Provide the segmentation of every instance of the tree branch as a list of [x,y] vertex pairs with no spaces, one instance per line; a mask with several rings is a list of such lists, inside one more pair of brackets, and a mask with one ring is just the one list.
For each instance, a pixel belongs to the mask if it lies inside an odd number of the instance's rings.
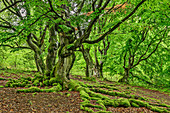
[[19,48],[20,49],[30,49],[32,48],[22,46],[14,47],[15,46],[1,44],[0,46],[11,47],[9,48],[15,49]]
[[1,10],[0,9],[0,13],[6,10],[7,9],[8,9],[13,6],[17,4],[18,3],[22,2],[22,0],[18,1],[17,1],[10,5]]
[[121,25],[119,24],[121,24],[135,13],[139,7],[140,6],[147,0],[142,0],[134,9],[132,12],[119,22],[113,27],[108,31],[102,35],[102,36],[97,39],[92,41],[88,40],[86,40],[82,43],[87,43],[92,44],[96,43],[102,40],[109,34],[113,31]]
[[[142,59],[142,58],[146,53],[146,52],[142,55],[141,56],[136,64],[131,67],[133,68],[138,65],[141,61],[146,60],[156,51],[159,45],[162,41],[162,40],[164,37],[167,29],[166,29],[163,35],[163,36],[157,44],[155,48],[147,57]],[[148,51],[148,50],[149,49],[145,50]],[[161,32],[162,32],[162,31],[161,30]],[[157,35],[156,34],[156,36],[157,36]]]
[[[10,39],[14,37],[16,37],[20,35],[26,28],[24,28],[16,35],[11,36],[4,40],[2,43],[5,42]],[[49,13],[51,11],[47,11],[47,12],[41,15],[39,15],[41,16],[37,18],[33,23],[28,26],[28,28],[35,24],[41,17]]]

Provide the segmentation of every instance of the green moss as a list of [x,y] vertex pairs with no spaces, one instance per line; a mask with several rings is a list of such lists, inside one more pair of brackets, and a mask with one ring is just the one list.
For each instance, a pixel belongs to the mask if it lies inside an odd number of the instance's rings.
[[70,91],[72,91],[72,89],[67,90]]
[[49,86],[49,80],[45,80],[44,82],[43,80],[43,84],[46,86]]
[[98,113],[113,113],[109,111],[97,111],[99,112],[95,112]]
[[87,99],[90,99],[90,97],[88,93],[87,93],[83,90],[80,91],[80,96]]
[[83,104],[83,107],[89,107],[96,108],[103,109],[103,107],[99,105],[94,105],[90,103],[87,103]]
[[112,91],[110,91],[107,93],[111,96],[116,96],[116,93]]
[[40,87],[43,87],[43,83],[41,81],[40,83]]
[[0,88],[4,88],[4,86],[0,85]]
[[62,90],[62,86],[59,84],[56,86],[51,87],[53,88],[46,89],[42,89],[43,92],[49,92],[47,93],[52,92],[57,92]]
[[53,86],[52,88],[49,88],[55,92],[61,91],[62,90],[62,86],[58,83],[58,85],[57,86]]
[[131,104],[131,102],[133,102],[140,106],[141,107],[147,107],[149,104],[146,102],[145,102],[138,100],[133,99],[129,99]]
[[30,77],[26,77],[25,80],[31,81],[33,79]]
[[164,103],[161,103],[163,104],[159,104],[161,105],[159,106],[166,107],[170,108],[170,105],[168,105]]
[[0,76],[0,80],[7,80],[5,78],[1,78]]
[[68,97],[70,97],[72,95],[69,93],[65,95]]
[[84,110],[83,109],[85,108],[81,105],[80,104],[80,109]]
[[77,89],[75,90],[81,92],[79,91],[83,90],[85,89],[81,86],[79,86],[76,88]]
[[57,78],[53,77],[54,78],[50,78],[49,83],[51,86],[53,83],[57,83]]
[[42,90],[37,87],[31,87],[27,89],[18,89],[17,92],[22,92],[29,93],[38,92],[42,92]]
[[52,86],[57,86],[59,84],[57,83],[53,83]]
[[143,97],[139,97],[140,100],[148,100]]
[[28,84],[24,87],[26,88],[31,87],[31,86],[32,85]]
[[80,85],[77,81],[71,79],[68,86],[69,86],[69,89],[76,90],[78,89],[76,88],[81,86]]
[[130,103],[128,99],[120,98],[119,100],[118,98],[119,104],[119,106],[127,107],[131,107]]
[[22,82],[24,83],[20,83],[20,87],[25,87],[27,85],[26,82]]
[[34,86],[38,86],[40,83],[40,82],[37,78],[33,83]]
[[104,99],[109,99],[109,97],[103,95],[98,93],[91,92],[90,96],[99,98]]
[[101,93],[106,94],[109,92],[105,92],[108,90],[99,89],[100,94]]
[[9,84],[5,84],[5,87],[9,87]]
[[91,109],[87,107],[84,107],[84,110],[90,113],[91,113],[95,112]]
[[97,103],[103,107],[103,110],[106,110],[106,108],[104,104],[103,100],[99,100],[95,102]]
[[169,113],[167,112],[169,111],[164,108],[161,108],[154,106],[153,107],[152,105],[151,110],[156,112],[160,112],[163,113],[161,112],[167,113],[165,112]]
[[84,88],[84,90],[88,93],[92,93],[92,91],[88,88]]
[[100,100],[102,98],[95,97],[91,97],[91,100]]
[[131,106],[139,108],[138,107],[140,106],[135,103],[133,102],[132,101]]
[[105,106],[111,106],[115,107],[119,106],[119,105],[118,101],[113,100],[115,99],[110,99],[108,100],[104,100],[103,103]]
[[82,82],[79,81],[79,84],[84,87],[87,87],[87,85]]
[[116,96],[125,97],[129,97],[125,94],[120,92],[115,92]]
[[13,84],[10,84],[10,87],[13,88],[14,87]]

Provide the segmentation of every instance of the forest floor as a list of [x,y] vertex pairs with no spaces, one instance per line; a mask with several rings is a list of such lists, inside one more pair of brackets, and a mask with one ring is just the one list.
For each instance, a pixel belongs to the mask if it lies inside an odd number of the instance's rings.
[[[87,112],[80,109],[80,104],[82,101],[79,92],[75,91],[68,91],[68,90],[55,93],[38,92],[34,93],[17,93],[16,91],[17,89],[21,89],[21,87],[9,88],[3,87],[1,88],[0,89],[0,113],[53,113],[85,113]],[[151,105],[155,105],[164,104],[170,105],[170,94],[157,91],[153,90],[146,89],[142,87],[126,85],[124,84],[119,84],[107,81],[103,81],[97,80],[98,83],[102,85],[104,84],[108,86],[113,86],[117,89],[109,89],[110,91],[117,92],[124,92],[125,94],[138,96],[139,97],[143,97],[148,100],[144,100],[147,102]],[[134,108],[136,107],[126,107],[128,108],[120,107],[116,107],[106,106],[106,111],[109,111],[113,113],[157,113],[144,107]],[[0,86],[5,86],[6,82],[10,79],[9,78],[15,79],[19,79],[21,77],[29,77],[27,76],[33,77],[34,73],[33,71],[30,75],[30,73],[18,73],[0,72]],[[72,78],[70,79],[78,80],[83,82],[87,84],[95,85],[96,81],[88,81],[83,79],[82,76],[75,75],[70,77]],[[105,94],[99,93],[101,94],[108,97],[112,99],[124,98],[125,97],[116,96],[112,96]],[[94,100],[90,100],[90,103],[96,104]],[[102,89],[104,90],[108,90],[108,88],[103,87]],[[94,111],[98,110],[94,108],[90,108]],[[163,108],[170,109],[170,108],[165,107],[161,107]]]

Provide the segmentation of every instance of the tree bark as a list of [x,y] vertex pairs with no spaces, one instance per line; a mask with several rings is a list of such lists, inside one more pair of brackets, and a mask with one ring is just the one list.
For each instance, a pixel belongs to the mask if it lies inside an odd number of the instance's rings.
[[58,44],[57,38],[57,34],[55,33],[55,29],[53,25],[50,29],[49,27],[49,35],[50,37],[49,42],[50,44],[48,48],[48,54],[46,60],[46,70],[45,74],[46,76],[50,76],[50,74],[52,70],[55,65],[56,57],[59,44],[58,46],[57,42]]
[[125,71],[123,78],[119,80],[119,82],[123,82],[128,83],[129,81],[128,82],[129,75],[130,71],[129,73],[130,69],[128,68],[124,68],[124,73]]
[[92,58],[90,54],[90,49],[88,48],[84,49],[83,45],[82,48],[82,52],[84,59],[86,63],[86,70],[85,74],[86,72],[86,77],[92,77],[94,73],[94,67]]
[[37,69],[40,73],[44,73],[45,67],[44,61],[41,55],[42,54],[41,49],[42,48],[40,48],[32,42],[32,37],[30,33],[27,37],[27,42],[28,44],[34,52],[34,56],[36,64]]
[[68,87],[69,79],[69,74],[72,67],[74,63],[75,59],[75,57],[74,50],[69,50],[69,49],[68,45],[72,43],[73,43],[74,38],[72,34],[72,32],[70,29],[68,32],[64,32],[60,27],[61,26],[56,25],[56,30],[58,30],[59,40],[60,44],[58,54],[58,60],[52,72],[52,76],[53,74],[57,79],[58,81],[57,82],[61,84],[64,87],[62,88],[66,88]]

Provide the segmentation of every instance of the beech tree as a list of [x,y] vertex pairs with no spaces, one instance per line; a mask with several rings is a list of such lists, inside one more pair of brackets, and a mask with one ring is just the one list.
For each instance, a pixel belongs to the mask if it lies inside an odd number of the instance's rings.
[[[118,12],[115,16],[115,21],[109,22],[107,24],[101,35],[91,38],[92,33],[93,29],[92,29],[97,21],[105,15],[107,15],[111,10],[115,10],[119,8],[119,7],[114,7],[118,3],[111,0],[102,1],[104,0],[85,0],[81,1],[77,0],[60,0],[62,1],[48,0],[39,1],[31,0],[23,0],[25,1],[20,0],[16,1],[8,2],[8,0],[3,0],[4,4],[6,1],[7,6],[1,9],[0,13],[6,13],[6,10],[16,11],[15,13],[18,15],[16,12],[21,10],[23,8],[26,14],[21,20],[20,23],[20,27],[15,26],[16,32],[11,34],[11,36],[3,39],[3,43],[6,41],[14,39],[14,37],[20,36],[27,37],[28,42],[34,35],[33,33],[37,28],[37,23],[43,23],[43,25],[49,25],[45,23],[50,23],[49,26],[50,32],[51,35],[57,33],[58,38],[55,36],[56,40],[59,42],[58,55],[57,54],[58,60],[54,67],[51,71],[50,76],[57,78],[58,82],[67,87],[67,83],[69,82],[68,76],[71,69],[75,60],[75,56],[74,52],[84,44],[94,44],[99,42],[105,39],[105,37],[112,33],[116,29],[133,15],[135,14],[138,9],[147,0],[138,0],[132,1],[128,3],[127,1],[122,1],[120,8],[124,3],[131,4],[127,10],[126,14]],[[90,11],[93,13],[88,16],[85,14]],[[51,55],[55,57],[56,52],[52,52]],[[110,7],[108,11],[104,9]],[[22,3],[23,7],[19,8]],[[10,25],[6,26],[12,28]],[[51,44],[54,41],[50,41]],[[17,5],[14,9],[13,7]],[[0,23],[3,25],[4,25],[4,23]],[[51,50],[52,51],[55,49]]]

